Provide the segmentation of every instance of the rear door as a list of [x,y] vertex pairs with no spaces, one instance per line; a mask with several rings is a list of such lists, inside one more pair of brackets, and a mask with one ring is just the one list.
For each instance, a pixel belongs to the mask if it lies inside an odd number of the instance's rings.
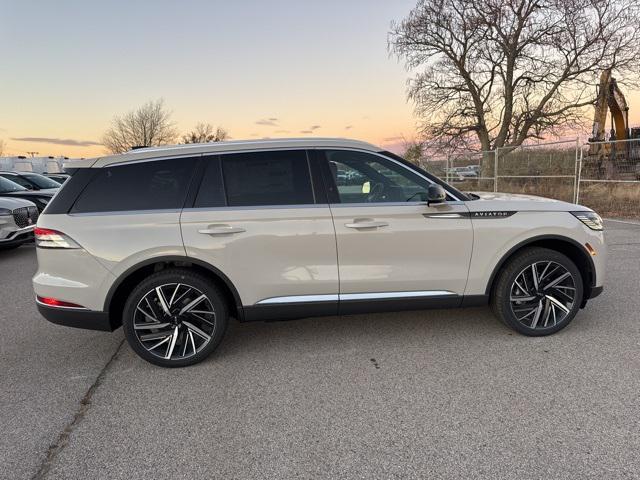
[[226,154],[204,157],[206,167],[200,187],[192,205],[184,209],[181,218],[181,226],[187,255],[207,262],[225,274],[237,289],[248,319],[305,315],[337,313],[338,281],[335,235],[331,214],[322,189],[313,186],[307,152],[303,150],[268,151]]
[[340,312],[349,313],[351,304],[360,307],[376,300],[386,301],[392,309],[409,308],[434,301],[444,300],[443,305],[459,303],[466,284],[473,240],[472,225],[464,203],[450,196],[445,203],[428,206],[425,200],[426,191],[432,182],[393,159],[369,152],[346,150],[326,150],[319,154],[324,157],[323,166],[336,231],[340,285]]

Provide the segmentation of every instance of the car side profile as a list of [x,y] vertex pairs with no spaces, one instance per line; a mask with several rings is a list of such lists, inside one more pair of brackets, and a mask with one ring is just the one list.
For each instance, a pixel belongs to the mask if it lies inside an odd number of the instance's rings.
[[242,321],[281,319],[432,308],[490,305],[498,318],[523,335],[549,335],[567,326],[585,304],[603,290],[606,251],[600,217],[588,208],[559,201],[523,195],[461,192],[391,153],[364,142],[341,139],[294,139],[284,140],[238,141],[140,149],[124,154],[75,162],[65,167],[72,175],[39,218],[35,233],[39,268],[33,279],[37,305],[43,316],[52,322],[75,327],[112,331],[122,325],[131,348],[148,362],[167,367],[187,366],[205,359],[221,342],[230,316]]

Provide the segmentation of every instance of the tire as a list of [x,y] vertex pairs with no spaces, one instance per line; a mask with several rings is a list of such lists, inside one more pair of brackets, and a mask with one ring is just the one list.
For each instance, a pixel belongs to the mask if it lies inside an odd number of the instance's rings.
[[567,326],[577,314],[583,299],[583,279],[576,265],[566,256],[556,251],[538,247],[531,247],[523,250],[510,259],[499,273],[491,295],[491,306],[495,315],[505,324],[520,333],[529,336],[541,336],[553,334]]
[[204,276],[186,269],[168,269],[149,276],[134,289],[127,300],[123,313],[123,328],[127,341],[133,350],[143,359],[153,364],[164,367],[182,367],[199,363],[210,355],[217,347],[223,338],[228,322],[228,309],[224,297],[217,287]]

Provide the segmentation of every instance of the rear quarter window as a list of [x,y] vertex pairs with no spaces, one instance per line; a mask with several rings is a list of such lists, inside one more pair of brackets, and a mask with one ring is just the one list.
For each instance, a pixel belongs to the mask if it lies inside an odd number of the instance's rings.
[[179,158],[175,159],[147,161],[125,165],[121,165],[103,168],[98,171],[79,196],[71,209],[71,213],[114,212],[121,211],[178,209],[182,208],[196,164],[197,158]]

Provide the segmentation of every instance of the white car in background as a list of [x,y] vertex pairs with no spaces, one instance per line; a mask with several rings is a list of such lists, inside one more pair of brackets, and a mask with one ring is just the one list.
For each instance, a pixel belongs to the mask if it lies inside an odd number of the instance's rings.
[[0,197],[0,250],[18,247],[24,243],[29,242],[33,240],[33,231],[38,218],[38,210],[34,203],[24,199]]

